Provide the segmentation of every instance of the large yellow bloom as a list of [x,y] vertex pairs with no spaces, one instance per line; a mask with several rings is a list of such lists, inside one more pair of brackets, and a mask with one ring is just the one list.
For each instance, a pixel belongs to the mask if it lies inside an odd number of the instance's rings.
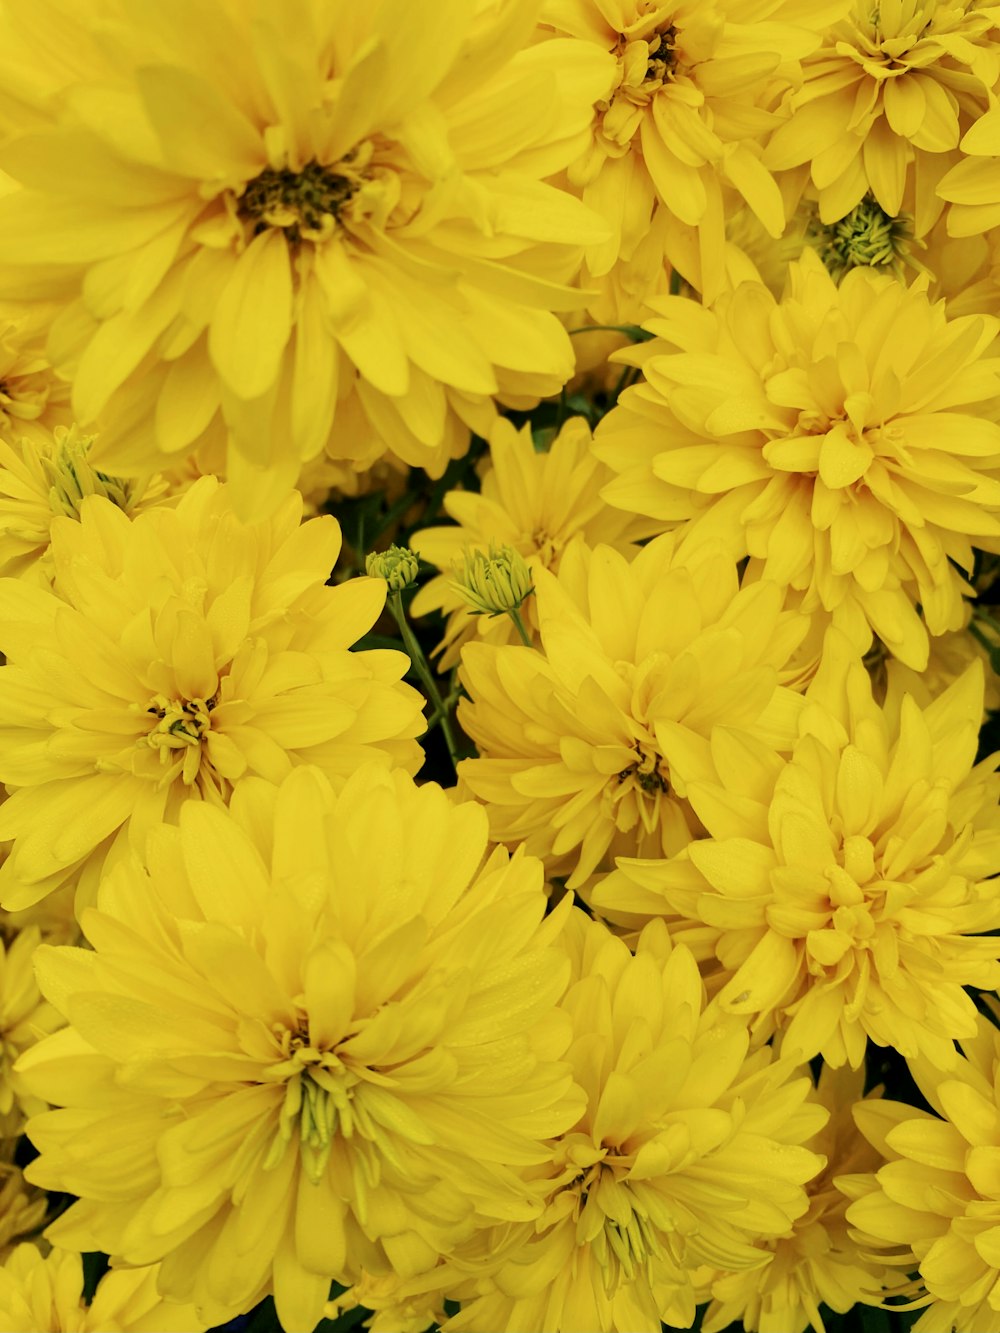
[[709,311],[680,297],[666,301],[648,326],[659,338],[616,356],[641,364],[647,381],[629,390],[597,429],[597,453],[620,475],[603,493],[612,504],[685,526],[685,543],[726,542],[735,559],[749,555],[765,577],[803,592],[802,610],[833,619],[864,652],[874,630],[893,653],[920,671],[927,663],[928,637],[964,626],[963,595],[972,591],[959,569],[973,570],[973,544],[992,550],[1000,535],[1000,361],[986,354],[1000,326],[992,316],[947,317],[942,303],[930,303],[921,278],[911,287],[861,267],[846,274],[839,288],[813,253],[790,267],[789,291],[780,302],[760,283],[744,283]]
[[535,1223],[499,1226],[459,1252],[445,1271],[452,1276],[446,1294],[464,1306],[445,1326],[452,1333],[535,1330],[539,1333],[659,1333],[661,1321],[689,1328],[710,1270],[751,1271],[756,1281],[768,1260],[768,1242],[789,1229],[808,1207],[805,1184],[825,1162],[805,1145],[824,1124],[828,1112],[809,1097],[812,1082],[795,1065],[764,1047],[749,1055],[745,1023],[705,1006],[703,984],[690,953],[672,945],[660,922],[645,929],[634,955],[601,925],[577,915],[572,937],[575,981],[562,1005],[574,1021],[569,1057],[588,1104],[575,1125],[551,1146],[546,1210]]
[[[152,471],[164,457],[229,438],[228,471],[244,516],[272,511],[308,459],[327,449],[336,457],[370,461],[386,450],[437,473],[468,446],[469,428],[489,429],[493,395],[520,404],[557,391],[573,371],[572,349],[552,308],[576,308],[580,298],[561,285],[604,229],[574,197],[543,182],[578,153],[612,63],[610,55],[565,41],[526,47],[539,0],[437,0],[429,7],[404,0],[310,0],[290,19],[284,0],[192,0],[152,10],[137,0],[107,0],[98,9],[59,2],[60,43],[96,44],[105,54],[96,67],[66,68],[56,96],[42,55],[38,91],[54,122],[3,147],[2,164],[25,188],[0,204],[1,289],[20,296],[34,274],[67,305],[50,336],[57,367],[72,377],[74,414],[84,428],[101,418],[100,461],[110,471]],[[15,12],[0,68],[37,58]]]
[[469,789],[487,805],[494,838],[543,857],[551,873],[568,875],[574,889],[611,855],[668,855],[679,850],[700,827],[686,798],[689,784],[711,769],[713,746],[740,745],[734,734],[752,734],[780,746],[792,744],[800,698],[778,682],[778,675],[802,638],[803,618],[781,611],[781,590],[767,582],[740,589],[734,564],[724,555],[703,552],[688,567],[675,561],[673,537],[668,534],[645,546],[632,561],[605,545],[592,552],[578,542],[565,553],[558,577],[542,569],[536,572],[540,649],[472,643],[465,647],[460,675],[470,697],[460,703],[458,717],[481,755],[461,763],[459,772]]
[[715,952],[731,976],[716,998],[725,1010],[751,1017],[764,1033],[776,1022],[786,1026],[784,1049],[804,1059],[820,1052],[829,1064],[860,1066],[868,1039],[946,1065],[954,1055],[953,1040],[975,1033],[976,1011],[963,986],[996,987],[1000,980],[1000,938],[978,934],[1000,929],[1000,905],[992,877],[1000,872],[1000,785],[995,758],[975,765],[983,695],[983,672],[978,662],[926,708],[898,691],[877,707],[865,669],[831,652],[808,695],[799,740],[790,761],[747,746],[738,760],[720,766],[717,780],[690,786],[689,798],[711,836],[691,844],[674,862],[623,862],[593,893],[596,905],[653,915],[659,894],[671,910],[720,930]]
[[[778,119],[767,105],[799,77],[799,60],[819,45],[821,29],[843,11],[847,0],[766,0],[763,4],[742,0],[547,0],[543,14],[547,27],[615,55],[617,67],[611,89],[597,104],[591,144],[569,169],[569,180],[582,190],[582,199],[604,217],[612,231],[608,239],[588,251],[588,268],[595,277],[607,276],[616,265],[624,270],[624,282],[638,297],[625,306],[600,303],[594,308],[601,318],[635,318],[644,298],[663,294],[665,258],[711,300],[722,288],[724,247],[724,187],[743,197],[772,237],[781,236],[786,216],[777,184],[762,164],[759,142]],[[617,283],[604,283],[606,302]]]
[[[566,546],[579,534],[589,544],[605,543],[627,554],[635,549],[633,542],[652,533],[659,525],[612,509],[601,500],[601,489],[614,474],[592,454],[591,431],[583,418],[577,416],[566,423],[547,450],[536,451],[528,425],[519,431],[507,420],[498,421],[490,437],[490,455],[483,472],[481,492],[454,490],[444,496],[443,507],[458,526],[424,528],[415,533],[410,544],[420,557],[443,571],[418,592],[410,607],[415,616],[439,610],[448,616],[442,647],[442,670],[456,664],[463,644],[477,634],[492,643],[508,643],[517,636],[510,618],[474,616],[454,585],[454,568],[467,548],[488,550],[493,543],[511,547],[522,555],[531,571],[541,568],[557,571]],[[529,597],[521,611],[527,627],[536,628],[535,602]]]
[[863,1103],[855,1109],[859,1126],[887,1162],[875,1174],[842,1180],[841,1185],[853,1200],[847,1214],[856,1242],[867,1250],[880,1250],[905,1271],[919,1269],[918,1303],[929,1307],[913,1326],[914,1333],[1000,1333],[1000,1097],[1000,1035],[993,1023],[980,1015],[975,1033],[961,1042],[964,1059],[956,1058],[947,1070],[936,1070],[923,1061],[911,1062],[911,1070],[936,1116],[902,1103]]
[[30,1134],[42,1154],[27,1170],[28,1179],[81,1197],[46,1233],[57,1243],[105,1251],[135,1265],[163,1260],[158,1286],[173,1299],[192,1300],[207,1322],[224,1322],[273,1290],[283,1327],[311,1330],[321,1316],[332,1278],[347,1284],[367,1272],[419,1274],[482,1226],[538,1216],[541,1192],[522,1173],[549,1158],[543,1143],[575,1122],[583,1099],[561,1057],[569,1041],[569,1020],[555,1009],[569,978],[569,960],[554,946],[566,912],[548,915],[540,863],[487,848],[487,821],[479,806],[455,804],[440,788],[368,764],[349,780],[338,799],[318,769],[299,768],[279,787],[253,779],[237,789],[229,812],[193,801],[149,842],[148,873],[135,863],[111,871],[82,922],[93,950],[45,947],[38,958],[41,983],[65,1011],[72,1027],[41,1045],[21,1070],[33,1088],[62,1108],[33,1119]]
[[822,46],[803,61],[803,83],[787,100],[792,117],[775,131],[763,155],[766,166],[775,172],[807,165],[824,223],[834,222],[852,210],[869,191],[889,217],[900,215],[909,183],[917,233],[922,236],[933,224],[944,204],[935,189],[942,175],[958,159],[960,138],[985,109],[1000,77],[1000,11],[977,0],[852,0],[848,13],[828,29]]
[[422,730],[421,697],[401,681],[408,659],[397,651],[351,652],[350,647],[376,621],[386,597],[383,581],[359,578],[337,587],[324,586],[341,548],[338,524],[329,515],[300,524],[302,497],[293,492],[269,521],[246,525],[232,513],[228,489],[207,476],[195,484],[173,508],[153,508],[130,519],[108,499],[93,496],[81,502],[79,520],[59,518],[52,525],[55,592],[14,579],[0,580],[0,647],[8,656],[0,672],[0,777],[11,793],[0,809],[0,840],[15,840],[0,873],[0,902],[10,910],[26,907],[85,867],[84,892],[89,892],[106,854],[125,855],[129,841],[141,849],[150,826],[175,819],[180,806],[191,798],[224,804],[247,773],[278,781],[298,762],[316,763],[332,776],[345,777],[365,758],[378,756],[416,771],[423,755],[413,737]]
[[207,1326],[189,1303],[165,1302],[156,1291],[156,1268],[111,1271],[102,1276],[90,1304],[84,1303],[84,1275],[81,1254],[54,1248],[45,1255],[35,1244],[20,1244],[0,1267],[0,1333],[134,1333],[201,1333]]

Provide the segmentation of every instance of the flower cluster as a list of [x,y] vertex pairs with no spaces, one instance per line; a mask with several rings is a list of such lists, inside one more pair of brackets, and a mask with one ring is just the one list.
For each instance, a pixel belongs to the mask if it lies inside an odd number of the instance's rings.
[[1000,1333],[1000,6],[974,0],[314,0],[11,0],[0,7],[0,1333],[528,1333],[843,1333],[912,1318],[919,1333]]

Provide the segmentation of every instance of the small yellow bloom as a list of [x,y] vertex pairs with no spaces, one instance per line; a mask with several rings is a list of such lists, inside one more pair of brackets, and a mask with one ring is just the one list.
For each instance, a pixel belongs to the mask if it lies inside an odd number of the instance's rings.
[[577,1120],[583,1100],[563,1060],[571,1023],[556,1007],[569,979],[569,961],[556,945],[569,906],[548,915],[540,863],[487,848],[487,820],[479,807],[370,763],[351,776],[338,797],[318,769],[299,767],[279,786],[252,778],[238,788],[228,811],[188,801],[175,828],[160,828],[148,842],[148,872],[135,861],[108,873],[83,924],[93,949],[44,948],[38,977],[72,1024],[26,1058],[21,1071],[31,1087],[61,1108],[35,1118],[29,1132],[41,1155],[27,1170],[28,1179],[80,1199],[47,1230],[54,1243],[105,1251],[128,1265],[162,1261],[158,1283],[165,1297],[193,1302],[209,1323],[223,1323],[273,1291],[281,1325],[291,1333],[316,1326],[335,1280],[346,1285],[370,1274],[416,1276],[485,1226],[539,1216],[542,1190],[524,1174],[550,1157],[546,1142]]
[[144,845],[146,832],[194,799],[224,805],[245,776],[255,773],[277,782],[297,763],[315,763],[340,780],[369,756],[416,770],[423,756],[414,738],[423,728],[421,696],[401,680],[409,661],[403,653],[349,651],[376,620],[385,602],[385,582],[365,577],[325,586],[340,550],[340,528],[330,515],[301,524],[302,498],[293,492],[267,521],[248,525],[233,514],[229,489],[204,476],[171,507],[155,507],[130,518],[105,498],[91,495],[81,502],[79,521],[59,517],[52,522],[53,591],[30,586],[24,580],[0,579],[0,646],[8,658],[0,673],[0,777],[11,793],[0,808],[0,840],[14,840],[0,873],[0,901],[11,911],[26,907],[78,874],[81,899],[91,895],[103,864]]
[[0,439],[10,444],[25,438],[43,446],[55,427],[71,425],[70,393],[69,384],[57,377],[44,352],[44,336],[36,321],[22,318],[12,321],[0,320]]
[[53,518],[64,515],[78,519],[82,500],[89,495],[103,495],[129,516],[164,499],[171,488],[166,477],[132,480],[110,476],[98,470],[89,460],[93,439],[74,427],[56,427],[51,436],[40,433],[9,442],[0,437],[0,576],[20,576],[32,574],[47,582],[52,577],[49,550]]
[[838,285],[809,250],[789,270],[789,289],[780,302],[760,283],[745,282],[707,310],[684,298],[669,299],[646,326],[659,337],[615,357],[642,366],[646,382],[627,390],[596,431],[596,452],[619,476],[603,491],[610,504],[682,527],[685,550],[705,541],[725,544],[735,560],[750,555],[750,570],[802,594],[801,610],[840,627],[863,654],[876,633],[895,655],[919,671],[927,664],[928,636],[962,628],[975,546],[990,550],[1000,542],[1000,361],[989,353],[1000,323],[988,316],[947,317],[943,303],[930,303],[925,276],[911,285],[856,267]]
[[932,1068],[925,1060],[911,1061],[911,1071],[935,1115],[896,1102],[865,1102],[855,1108],[859,1127],[885,1161],[876,1174],[845,1179],[840,1184],[852,1202],[847,1214],[856,1244],[868,1251],[881,1252],[904,1272],[920,1272],[909,1294],[928,1309],[913,1326],[914,1333],[995,1333],[1000,1327],[1000,1111],[997,1089],[1000,1072],[1000,1035],[992,1022],[979,1014],[972,1034],[960,1042],[964,1058],[955,1058],[946,1070]]
[[208,1326],[190,1304],[164,1301],[157,1291],[157,1267],[110,1271],[101,1278],[90,1304],[84,1302],[84,1278],[81,1254],[56,1248],[45,1254],[35,1244],[19,1244],[0,1268],[0,1329],[5,1333],[104,1333],[153,1333],[154,1329],[172,1333],[202,1333]]
[[[522,556],[532,574],[539,568],[557,571],[568,544],[579,534],[592,546],[602,542],[630,555],[637,540],[659,530],[659,525],[615,510],[601,501],[600,488],[614,477],[612,471],[592,454],[590,428],[579,416],[567,421],[546,450],[536,449],[529,426],[519,431],[507,420],[498,421],[490,436],[490,452],[483,469],[480,491],[450,490],[443,499],[444,510],[459,526],[426,527],[412,535],[411,544],[420,557],[444,571],[451,570],[467,548],[487,549],[494,543],[510,547]],[[510,642],[516,635],[510,618],[473,616],[448,574],[443,572],[418,591],[410,608],[417,617],[439,609],[448,619],[440,649],[442,670],[457,664],[462,646],[475,636],[496,644]],[[533,597],[524,604],[524,621],[529,630],[538,631]]]
[[867,671],[843,651],[830,650],[808,692],[799,739],[789,760],[748,743],[720,759],[717,778],[692,785],[688,798],[711,836],[691,843],[674,861],[620,861],[618,869],[593,891],[595,906],[655,915],[657,896],[674,912],[717,929],[716,955],[730,976],[716,998],[724,1010],[750,1017],[764,1036],[777,1024],[784,1029],[784,1051],[803,1059],[820,1053],[829,1064],[861,1066],[868,1040],[946,1066],[954,1054],[953,1042],[976,1032],[976,1009],[963,987],[995,988],[1000,981],[1000,938],[1000,910],[993,877],[1000,873],[1000,783],[995,759],[975,763],[983,700],[983,672],[979,662],[926,707],[894,688],[881,708],[873,702]]
[[778,675],[798,645],[807,622],[781,609],[781,590],[767,582],[740,589],[734,564],[724,555],[705,551],[687,567],[674,559],[674,538],[668,534],[642,548],[631,563],[608,546],[590,551],[578,542],[564,554],[558,577],[540,568],[535,575],[540,651],[470,642],[463,651],[460,677],[470,697],[459,704],[458,718],[481,755],[460,764],[460,777],[488,809],[494,838],[543,857],[551,874],[568,874],[571,889],[581,884],[612,855],[671,855],[701,828],[688,800],[689,785],[711,770],[711,753],[725,734],[752,735],[791,747],[801,698],[778,683]]
[[0,1138],[15,1138],[21,1134],[27,1117],[44,1109],[46,1104],[31,1092],[15,1069],[16,1059],[44,1036],[62,1026],[63,1020],[56,1009],[41,996],[34,974],[34,954],[43,940],[39,926],[28,926],[15,934],[6,932],[0,939]]
[[48,1199],[44,1193],[24,1180],[22,1170],[13,1162],[18,1140],[11,1138],[0,1142],[0,1259],[6,1258],[16,1240],[39,1231],[43,1225],[48,1207]]

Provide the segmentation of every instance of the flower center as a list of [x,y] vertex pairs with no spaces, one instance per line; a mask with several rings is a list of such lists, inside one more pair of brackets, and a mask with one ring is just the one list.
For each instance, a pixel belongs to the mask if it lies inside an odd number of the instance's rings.
[[335,231],[341,212],[361,186],[363,178],[349,158],[334,167],[327,167],[312,159],[300,170],[266,168],[246,185],[236,204],[237,215],[249,226],[251,235],[256,235],[271,227],[283,229],[289,242],[296,245],[305,240],[316,242],[329,239]]
[[903,264],[910,262],[909,251],[913,238],[909,216],[889,216],[871,196],[867,196],[838,222],[822,224],[816,216],[807,228],[807,241],[814,247],[833,278],[838,281],[850,270],[856,267],[867,267],[886,270],[899,274]]
[[[577,1216],[577,1243],[591,1242],[593,1253],[605,1275],[608,1290],[615,1290],[623,1280],[630,1282],[643,1273],[649,1282],[653,1280],[652,1263],[665,1257],[664,1247],[643,1205],[625,1181],[616,1179],[614,1170],[603,1164],[598,1164],[581,1180],[580,1210]],[[615,1216],[611,1216],[599,1200],[613,1204]]]
[[275,1169],[281,1161],[297,1130],[300,1156],[308,1179],[315,1184],[319,1183],[326,1169],[335,1135],[338,1131],[350,1139],[356,1127],[370,1137],[375,1137],[366,1117],[352,1103],[353,1091],[359,1077],[348,1069],[334,1052],[320,1050],[311,1045],[307,1022],[303,1019],[294,1032],[287,1029],[275,1031],[285,1058],[267,1070],[267,1079],[286,1083],[277,1131],[263,1163],[263,1170]]
[[619,772],[617,778],[619,785],[630,779],[647,795],[665,794],[669,792],[669,783],[667,774],[663,770],[660,757],[654,752],[647,753],[639,742],[635,742],[633,747],[638,757],[636,761]]
[[210,698],[172,700],[161,694],[155,695],[145,711],[156,719],[152,729],[139,739],[137,743],[159,751],[161,764],[171,770],[164,776],[164,781],[171,781],[178,775],[188,787],[196,782],[201,764],[203,738],[211,728],[210,713],[218,702],[218,691]]

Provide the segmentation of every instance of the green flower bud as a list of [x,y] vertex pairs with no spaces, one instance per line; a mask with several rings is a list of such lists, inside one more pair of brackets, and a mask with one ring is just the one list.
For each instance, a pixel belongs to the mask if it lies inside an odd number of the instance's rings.
[[383,552],[373,552],[366,557],[366,572],[370,575],[385,579],[391,592],[400,592],[414,584],[418,575],[419,563],[417,557],[409,548],[393,545]]
[[462,596],[472,613],[491,617],[516,612],[533,589],[531,573],[523,557],[511,545],[498,547],[491,542],[488,553],[475,549],[465,549],[464,570],[456,566],[452,585]]
[[81,503],[87,496],[97,494],[109,499],[124,511],[128,511],[132,496],[134,482],[100,472],[86,460],[94,437],[81,433],[75,425],[69,428],[57,427],[54,433],[54,446],[50,455],[41,457],[40,461],[50,485],[49,502],[53,514],[78,517]]
[[844,217],[831,224],[823,224],[817,217],[809,225],[806,239],[814,247],[833,278],[838,282],[851,268],[862,267],[899,274],[905,263],[916,269],[921,267],[909,253],[914,241],[909,218],[905,216],[893,217],[887,214],[871,196],[867,195]]

